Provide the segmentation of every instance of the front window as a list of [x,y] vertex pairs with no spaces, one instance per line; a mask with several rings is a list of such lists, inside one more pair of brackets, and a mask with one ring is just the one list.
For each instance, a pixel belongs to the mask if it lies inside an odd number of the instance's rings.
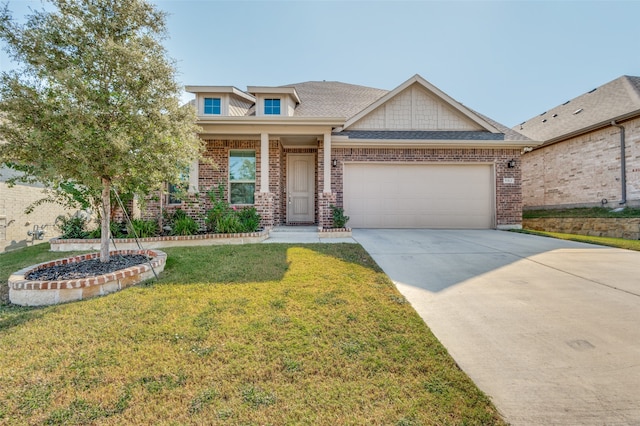
[[204,114],[208,114],[219,115],[221,114],[221,99],[219,98],[205,98],[204,101]]
[[189,185],[189,169],[185,168],[179,175],[179,182],[175,184],[169,183],[168,186],[168,204],[181,204],[184,196],[186,195]]
[[255,152],[251,151],[231,151],[229,158],[229,200],[231,204],[254,204],[254,198],[256,174],[256,161]]
[[280,104],[280,99],[265,99],[264,106],[264,114],[267,115],[280,115],[281,111]]

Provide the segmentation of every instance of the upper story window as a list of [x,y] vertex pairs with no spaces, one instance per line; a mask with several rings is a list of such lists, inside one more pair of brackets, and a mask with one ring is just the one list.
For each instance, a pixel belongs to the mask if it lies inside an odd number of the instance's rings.
[[221,114],[221,99],[219,98],[204,98],[204,114],[208,114],[219,115]]
[[281,113],[281,104],[280,99],[265,99],[264,102],[264,114],[267,115],[280,115]]

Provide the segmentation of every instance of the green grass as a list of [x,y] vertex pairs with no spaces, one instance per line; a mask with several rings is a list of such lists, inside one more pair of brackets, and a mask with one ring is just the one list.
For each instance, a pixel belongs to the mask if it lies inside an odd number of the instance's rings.
[[[198,425],[207,424],[256,425],[483,425],[504,424],[487,397],[462,372],[403,297],[362,248],[355,244],[295,245],[276,244],[165,249],[170,258],[159,283],[144,284],[104,297],[44,308],[19,308],[0,304],[0,424],[110,424]],[[10,273],[28,263],[61,256],[37,246],[1,255],[0,280],[5,281]]]
[[524,229],[522,230],[514,230],[517,232],[550,237],[567,240],[601,245],[614,247],[631,250],[640,251],[640,240],[632,240],[617,238],[593,236],[589,236],[541,231]]
[[620,218],[629,218],[640,217],[640,208],[626,208],[619,212],[613,212],[611,208],[596,207],[591,208],[554,209],[538,210],[527,210],[523,211],[523,219],[548,218]]

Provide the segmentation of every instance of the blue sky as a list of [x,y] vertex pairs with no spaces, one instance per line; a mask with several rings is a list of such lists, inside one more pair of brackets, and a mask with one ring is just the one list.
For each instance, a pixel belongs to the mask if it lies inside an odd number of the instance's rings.
[[[152,0],[158,7],[168,13],[169,38],[165,43],[170,56],[177,61],[180,83],[187,85],[232,85],[244,90],[248,85],[271,86],[314,80],[338,81],[391,90],[415,74],[420,75],[460,102],[510,127],[622,75],[640,75],[640,57],[638,46],[640,39],[640,1],[354,1],[286,1]],[[40,7],[40,0],[9,0],[10,9],[20,18],[28,11],[27,6]],[[0,56],[0,71],[12,67],[4,52]]]

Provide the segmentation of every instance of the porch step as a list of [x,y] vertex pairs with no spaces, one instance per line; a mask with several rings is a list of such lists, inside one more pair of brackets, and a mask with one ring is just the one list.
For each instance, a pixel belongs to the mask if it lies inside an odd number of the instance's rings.
[[343,242],[356,243],[352,238],[320,238],[317,225],[311,225],[309,226],[277,226],[272,229],[269,234],[269,238],[263,241],[263,243],[334,243]]
[[294,226],[276,226],[271,230],[271,234],[284,232],[289,233],[289,232],[302,233],[318,233],[318,226],[314,225],[296,225]]

